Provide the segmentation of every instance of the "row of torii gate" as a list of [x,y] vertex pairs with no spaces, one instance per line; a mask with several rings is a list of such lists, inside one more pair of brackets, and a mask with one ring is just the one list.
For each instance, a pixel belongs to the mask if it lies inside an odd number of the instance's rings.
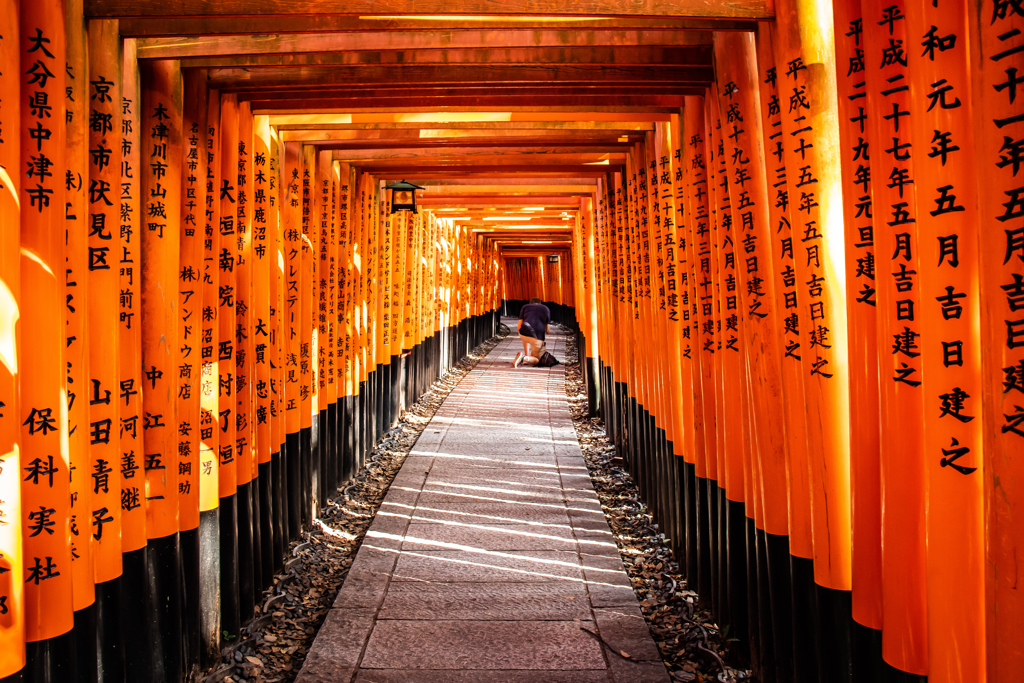
[[[236,635],[304,526],[408,405],[524,300],[539,295],[580,338],[592,412],[601,414],[686,570],[762,680],[1017,681],[1024,673],[1024,598],[1019,594],[1024,371],[1024,104],[1024,8],[1014,0],[656,3],[628,7],[596,0],[574,8],[422,4],[386,15],[372,3],[151,3],[0,0],[0,675],[31,681],[193,679],[216,660],[224,633]],[[385,184],[402,177],[423,185],[419,214],[391,213]]]

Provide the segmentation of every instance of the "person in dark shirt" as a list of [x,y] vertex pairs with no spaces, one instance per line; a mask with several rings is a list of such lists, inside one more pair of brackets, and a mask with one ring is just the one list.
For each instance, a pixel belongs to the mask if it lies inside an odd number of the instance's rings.
[[551,318],[550,310],[543,304],[539,298],[533,297],[530,302],[522,307],[517,328],[525,351],[516,355],[513,365],[518,368],[520,364],[531,366],[537,365],[546,350],[545,335],[549,331]]

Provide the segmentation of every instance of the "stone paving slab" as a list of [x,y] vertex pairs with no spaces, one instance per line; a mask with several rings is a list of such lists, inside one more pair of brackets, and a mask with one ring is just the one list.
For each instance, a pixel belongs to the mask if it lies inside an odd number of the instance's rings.
[[[576,441],[564,392],[564,367],[512,369],[511,360],[522,345],[514,334],[496,347],[453,391],[424,431],[387,493],[298,677],[298,682],[423,683],[665,683],[669,679],[641,614]],[[564,337],[552,335],[547,348],[563,359]],[[607,646],[581,628],[600,633]]]
[[361,668],[458,669],[594,670],[606,666],[601,645],[593,638],[581,630],[581,625],[594,629],[594,622],[552,621],[379,620],[372,633],[361,663]]
[[407,552],[401,555],[394,570],[394,581],[445,582],[479,581],[484,582],[533,582],[574,581],[582,584],[584,580],[578,553],[571,551],[516,551],[499,553],[462,550]]
[[377,619],[416,620],[430,620],[440,613],[453,620],[548,620],[567,621],[575,619],[587,620],[592,618],[585,587],[582,583],[558,582],[528,583],[504,583],[490,582],[454,582],[427,584],[416,582],[402,582],[391,585]]

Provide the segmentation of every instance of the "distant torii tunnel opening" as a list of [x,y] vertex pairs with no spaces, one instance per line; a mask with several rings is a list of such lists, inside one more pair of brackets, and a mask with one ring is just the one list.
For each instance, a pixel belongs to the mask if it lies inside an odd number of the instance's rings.
[[[288,4],[267,0],[0,0],[0,675],[30,681],[194,681],[247,622],[293,542],[415,398],[534,296],[578,336],[591,416],[601,416],[687,575],[763,681],[919,680],[1017,683],[1024,675],[1024,192],[1024,9],[1019,0],[774,0],[544,3],[425,0],[412,5],[333,0]],[[387,183],[415,182],[417,212],[392,211]]]

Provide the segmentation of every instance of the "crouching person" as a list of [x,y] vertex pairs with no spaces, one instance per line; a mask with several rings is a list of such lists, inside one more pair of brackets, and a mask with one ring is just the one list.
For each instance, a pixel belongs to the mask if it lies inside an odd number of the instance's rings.
[[534,366],[538,364],[546,351],[545,335],[550,331],[551,314],[547,306],[543,304],[539,298],[534,297],[521,310],[517,327],[523,346],[523,352],[518,353],[513,364],[517,368],[521,365]]

